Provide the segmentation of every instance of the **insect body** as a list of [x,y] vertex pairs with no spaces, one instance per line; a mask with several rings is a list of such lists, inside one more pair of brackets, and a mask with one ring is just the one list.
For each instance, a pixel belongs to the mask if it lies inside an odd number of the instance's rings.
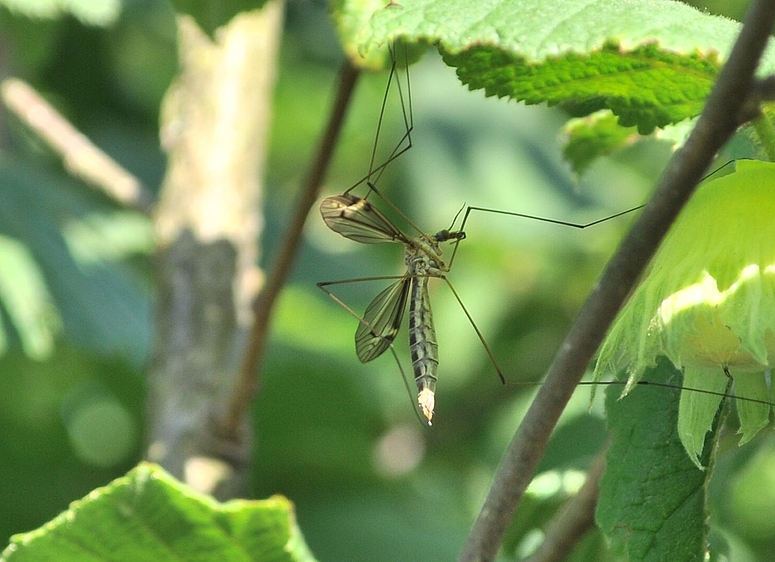
[[462,231],[443,230],[433,235],[421,234],[414,238],[409,238],[367,200],[350,193],[324,198],[320,208],[323,219],[329,228],[346,237],[362,243],[398,242],[405,246],[406,273],[375,297],[366,309],[355,335],[356,352],[360,360],[365,363],[378,357],[391,346],[400,327],[407,301],[409,299],[409,342],[415,381],[418,389],[418,404],[424,416],[431,423],[435,406],[435,389],[439,359],[428,290],[428,278],[435,277],[444,279],[449,269],[442,259],[441,242],[461,240],[466,236]]

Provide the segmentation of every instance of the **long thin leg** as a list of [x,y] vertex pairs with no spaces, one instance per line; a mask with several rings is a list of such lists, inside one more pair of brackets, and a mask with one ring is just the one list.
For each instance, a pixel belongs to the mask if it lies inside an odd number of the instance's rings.
[[[381,108],[371,156],[368,174],[359,180],[343,193],[348,193],[365,182],[377,183],[387,166],[412,147],[412,140],[411,135],[414,126],[411,99],[411,88],[409,79],[408,60],[406,62],[406,76],[407,92],[406,101],[400,81],[396,72],[397,66],[395,48],[391,46],[390,50],[392,62],[389,76]],[[405,127],[405,132],[394,148],[385,162],[378,166],[374,166],[385,113],[391,86],[394,78],[398,88],[398,94],[402,110],[402,115]]]
[[[547,223],[581,229],[597,225],[633,212],[643,208],[646,205],[640,205],[618,213],[586,223],[577,223],[527,214],[475,206],[467,206],[459,231],[463,232],[469,216],[472,211],[486,212],[529,219]],[[451,267],[456,255],[460,240],[465,239],[465,234],[455,242],[453,251],[449,263],[449,267]]]
[[[639,380],[635,386],[651,386],[655,387],[676,389],[689,391],[728,398],[775,407],[775,403],[769,401],[751,398],[741,397],[725,392],[719,392],[703,389],[645,380]],[[587,386],[616,385],[623,386],[627,384],[627,381],[613,380],[608,381],[580,381],[577,386]],[[543,384],[543,381],[508,381],[505,386],[537,386]]]
[[422,230],[407,216],[385,196],[381,193],[374,183],[370,182],[366,182],[371,192],[373,192],[386,204],[419,234],[424,237],[428,235]]
[[451,282],[445,277],[441,277],[446,283],[472,326],[496,371],[501,381],[505,386],[506,380],[492,352],[483,335],[474,321],[471,315],[465,306]]
[[[376,328],[368,323],[365,319],[331,291],[325,288],[328,286],[363,281],[394,279],[399,279],[404,276],[383,276],[379,277],[365,278],[322,282],[315,284],[335,302],[361,323],[366,324],[371,330],[376,332]],[[419,410],[416,399],[416,393],[412,388],[394,347],[393,342],[385,339],[389,350],[393,356],[401,374],[401,376],[410,399],[415,415],[420,422],[424,425],[426,424]]]

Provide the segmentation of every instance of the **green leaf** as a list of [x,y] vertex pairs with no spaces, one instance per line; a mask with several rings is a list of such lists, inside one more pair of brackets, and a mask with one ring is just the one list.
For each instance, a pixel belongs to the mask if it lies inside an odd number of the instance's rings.
[[[61,326],[61,321],[46,286],[43,275],[33,257],[25,246],[16,240],[0,235],[0,303],[7,313],[13,325],[16,329],[26,355],[39,360],[45,358],[52,352],[55,334]],[[5,340],[0,323],[0,353],[5,352]]]
[[75,17],[85,24],[89,25],[106,27],[113,24],[119,16],[121,8],[121,0],[0,0],[0,6],[4,6],[14,13],[31,18],[40,18],[53,19],[69,14]]
[[379,49],[371,49],[368,55],[364,56],[361,46],[357,40],[359,32],[366,27],[370,19],[375,12],[385,6],[385,2],[381,0],[334,0],[330,2],[331,11],[344,51],[353,64],[364,69],[380,70],[386,67],[390,62],[388,53],[384,46]]
[[[688,457],[676,431],[680,389],[640,385],[620,400],[620,389],[613,386],[607,390],[606,404],[609,426],[613,433],[606,472],[601,481],[601,490],[596,515],[597,523],[618,547],[627,551],[630,561],[659,562],[667,560],[674,562],[702,561],[706,550],[708,529],[706,505],[706,485],[712,469],[699,470]],[[657,383],[674,384],[681,374],[663,357],[656,367],[649,370],[644,378]],[[702,460],[707,467],[711,456],[707,452]],[[706,443],[705,452],[714,449]]]
[[619,126],[615,116],[609,111],[601,111],[584,118],[573,119],[566,124],[563,133],[564,146],[563,153],[565,159],[571,163],[574,171],[577,175],[582,175],[593,161],[601,156],[609,154],[633,141],[636,136],[633,129]]
[[729,390],[730,380],[720,368],[717,372],[688,366],[684,367],[683,386],[694,390],[684,392],[680,403],[677,430],[687,453],[698,468],[703,468],[700,460],[705,444],[707,434],[713,427],[718,410],[723,398],[723,394]]
[[12,537],[10,545],[0,557],[0,562],[55,560],[62,562],[145,560],[163,561],[210,560],[280,562],[314,561],[296,525],[291,502],[280,496],[258,501],[235,500],[222,504],[181,484],[157,466],[143,462],[125,476],[71,504],[71,508],[38,530]]
[[[506,97],[529,103],[564,104],[574,116],[583,116],[602,109],[610,109],[624,127],[635,126],[641,134],[698,115],[741,25],[728,19],[707,14],[681,3],[665,0],[634,0],[626,2],[615,0],[551,0],[539,3],[516,0],[473,2],[466,0],[407,0],[378,11],[360,37],[365,52],[400,37],[408,41],[424,40],[437,45],[447,64],[456,67],[460,80],[472,89],[483,89],[487,95]],[[775,59],[771,52],[762,65],[762,72],[775,67]]]
[[[774,364],[775,346],[771,339],[771,318],[775,310],[775,280],[771,272],[775,257],[772,240],[775,235],[775,163],[741,160],[726,168],[703,183],[671,228],[652,263],[652,267],[621,312],[601,348],[596,373],[627,371],[629,378],[625,391],[629,391],[658,356],[668,356],[675,366],[683,367],[685,387],[680,409],[678,430],[689,456],[696,460],[706,441],[706,432],[712,431],[723,392],[732,379],[738,396],[750,400],[740,407],[742,443],[752,439],[760,429],[769,423],[770,405],[759,401],[769,400],[765,374]],[[704,389],[705,393],[692,392],[694,388]]]
[[226,24],[241,12],[260,9],[266,2],[266,0],[172,0],[173,7],[176,12],[191,15],[196,21],[198,26],[212,38],[216,29]]
[[[50,322],[60,316],[66,335],[80,344],[107,354],[120,354],[141,363],[147,355],[149,311],[147,293],[138,274],[118,259],[152,251],[152,237],[147,219],[116,210],[105,201],[73,181],[60,179],[19,163],[0,161],[0,184],[4,200],[0,208],[0,235],[21,245],[35,263],[35,271],[29,266],[19,270],[20,257],[18,251],[14,253],[16,266],[4,269],[0,302],[29,354],[39,358],[38,354],[50,349],[41,338],[41,314],[45,312]],[[25,316],[13,313],[23,301]],[[5,260],[11,259],[6,246]]]

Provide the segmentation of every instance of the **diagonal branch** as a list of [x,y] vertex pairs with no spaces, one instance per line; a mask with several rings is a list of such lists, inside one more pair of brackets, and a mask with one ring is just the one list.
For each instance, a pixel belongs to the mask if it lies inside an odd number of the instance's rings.
[[494,559],[522,496],[542,455],[554,426],[617,313],[658,247],[663,237],[711,163],[716,153],[733,134],[740,124],[740,108],[744,106],[754,84],[754,73],[767,42],[775,20],[775,1],[757,0],[751,7],[739,37],[723,69],[693,132],[682,149],[674,155],[659,183],[656,193],[611,260],[584,305],[549,369],[548,375],[507,450],[482,508],[459,558],[460,562],[489,561]]
[[525,562],[559,562],[565,559],[573,547],[589,530],[593,529],[595,524],[594,517],[599,491],[600,479],[605,469],[605,457],[608,449],[606,445],[595,459],[588,470],[585,482],[577,494],[567,501],[562,510],[546,527],[544,540],[538,548]]
[[267,281],[254,304],[254,318],[238,378],[224,417],[221,421],[220,430],[224,437],[236,435],[259,387],[259,369],[265,346],[270,321],[275,301],[286,281],[299,245],[306,217],[318,196],[322,182],[333,154],[360,71],[346,59],[341,72],[339,87],[330,118],[296,206],[294,215]]
[[75,176],[81,178],[99,189],[119,203],[147,215],[151,213],[153,197],[139,180],[93,143],[77,129],[26,82],[16,78],[7,78],[0,83],[0,97],[9,109],[56,152],[62,157],[66,169]]

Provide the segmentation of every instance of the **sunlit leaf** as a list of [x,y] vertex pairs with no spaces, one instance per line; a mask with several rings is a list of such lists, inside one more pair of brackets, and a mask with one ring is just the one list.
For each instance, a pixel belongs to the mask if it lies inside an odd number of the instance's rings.
[[[704,13],[682,3],[665,0],[637,0],[626,2],[614,0],[555,0],[527,5],[519,0],[504,0],[492,2],[470,2],[466,0],[419,0],[392,5],[378,12],[361,35],[365,52],[400,37],[410,41],[422,40],[437,45],[447,64],[456,68],[460,80],[472,89],[483,89],[487,95],[510,98],[528,103],[564,104],[572,115],[583,116],[606,108],[617,116],[622,126],[635,126],[642,135],[698,114],[740,28],[739,24],[728,19]],[[770,53],[761,64],[762,73],[775,66],[775,59]]]
[[154,465],[141,464],[126,476],[92,492],[85,498],[72,504],[70,509],[39,529],[26,534],[14,536],[0,560],[11,562],[48,560],[69,561],[121,561],[136,560],[177,561],[210,559],[215,560],[277,562],[314,562],[296,525],[292,503],[280,496],[258,501],[235,500],[221,504],[185,486]]
[[75,17],[85,24],[96,26],[108,26],[114,23],[120,14],[121,6],[120,0],[0,0],[0,5],[3,5],[13,13],[32,18],[58,18],[69,14]]

